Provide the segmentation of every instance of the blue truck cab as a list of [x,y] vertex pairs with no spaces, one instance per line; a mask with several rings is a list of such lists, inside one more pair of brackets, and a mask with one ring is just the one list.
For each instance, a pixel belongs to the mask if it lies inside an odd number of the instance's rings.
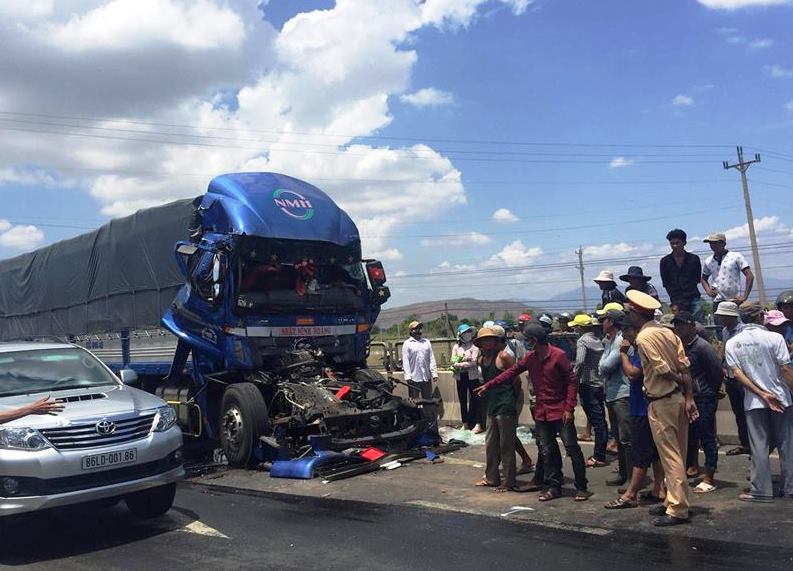
[[275,173],[222,174],[211,181],[207,193],[197,201],[189,239],[176,244],[174,255],[186,282],[163,317],[161,324],[179,340],[166,382],[155,391],[181,409],[180,416],[192,432],[218,438],[230,463],[239,466],[272,456],[272,446],[297,450],[313,437],[324,437],[324,447],[335,450],[363,444],[406,442],[428,428],[429,415],[423,413],[424,403],[407,402],[392,395],[393,384],[366,367],[371,331],[382,305],[390,296],[381,262],[362,259],[360,235],[352,219],[321,190],[301,180]]

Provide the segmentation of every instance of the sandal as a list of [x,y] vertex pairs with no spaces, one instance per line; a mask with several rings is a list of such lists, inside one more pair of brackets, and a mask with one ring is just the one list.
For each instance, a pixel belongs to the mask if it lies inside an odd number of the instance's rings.
[[561,491],[550,489],[543,492],[538,496],[538,500],[542,502],[550,501],[561,497]]
[[504,493],[511,490],[511,488],[500,485],[496,487],[494,487],[493,492],[498,493]]
[[638,507],[638,501],[625,499],[624,497],[619,497],[604,505],[604,509],[621,509],[634,508]]
[[531,473],[535,471],[535,468],[533,464],[522,464],[520,468],[517,470],[516,475],[523,475]]
[[586,501],[593,495],[591,491],[585,490],[577,490],[573,500],[576,502],[581,502]]
[[696,486],[692,490],[693,493],[701,494],[713,492],[717,490],[717,486],[702,481]]
[[750,450],[747,448],[742,446],[738,446],[726,452],[727,457],[728,456],[733,456],[746,454],[750,454]]
[[609,466],[608,462],[602,461],[597,459],[593,457],[589,457],[586,461],[586,467],[593,468]]
[[484,478],[483,478],[474,485],[477,487],[498,487],[498,484],[494,484],[489,482]]
[[702,473],[702,472],[700,468],[692,469],[690,468],[686,470],[686,475],[688,479],[699,477]]
[[583,434],[579,434],[578,436],[577,434],[577,440],[581,442],[592,442],[593,440],[592,436],[588,436]]

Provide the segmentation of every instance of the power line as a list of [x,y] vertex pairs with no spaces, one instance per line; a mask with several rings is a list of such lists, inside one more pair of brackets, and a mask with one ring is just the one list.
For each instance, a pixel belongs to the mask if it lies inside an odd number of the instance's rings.
[[305,132],[297,131],[256,129],[256,128],[222,127],[212,127],[203,125],[150,122],[126,119],[110,118],[97,118],[81,117],[14,111],[0,111],[0,115],[39,117],[81,121],[132,124],[153,127],[170,127],[199,130],[240,132],[285,135],[302,135],[314,137],[332,137],[348,139],[429,142],[522,146],[543,146],[593,148],[668,148],[672,149],[689,148],[694,149],[701,148],[724,149],[730,146],[722,144],[646,144],[622,143],[589,143],[522,141],[518,140],[483,140],[459,138],[416,137],[403,137],[379,135],[370,135],[364,136],[353,134]]

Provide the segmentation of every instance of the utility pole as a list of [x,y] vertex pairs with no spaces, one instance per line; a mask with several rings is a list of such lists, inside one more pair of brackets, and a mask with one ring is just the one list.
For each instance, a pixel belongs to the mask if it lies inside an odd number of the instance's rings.
[[754,266],[754,274],[756,278],[760,304],[765,306],[766,300],[765,289],[758,248],[753,215],[750,198],[748,182],[746,172],[751,164],[757,163],[761,161],[760,155],[756,153],[753,160],[744,161],[742,145],[737,147],[738,163],[730,165],[726,160],[723,164],[724,169],[728,169],[735,168],[740,172],[742,181],[743,195],[745,205],[751,246]]
[[454,334],[452,328],[449,317],[448,308],[448,304],[445,300],[444,303],[444,307],[445,319],[447,327],[449,338],[454,338]]
[[575,251],[577,253],[579,262],[577,268],[580,273],[581,287],[581,291],[583,307],[583,312],[587,314],[587,301],[585,283],[584,273],[583,254],[583,247],[579,245],[579,249]]

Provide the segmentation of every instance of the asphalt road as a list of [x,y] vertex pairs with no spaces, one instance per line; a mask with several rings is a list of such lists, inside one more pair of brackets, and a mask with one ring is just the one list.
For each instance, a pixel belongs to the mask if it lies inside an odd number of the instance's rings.
[[343,500],[213,489],[185,484],[179,489],[175,507],[166,517],[144,523],[133,519],[122,505],[111,508],[65,509],[39,514],[9,523],[0,539],[0,564],[25,569],[168,569],[370,569],[486,569],[496,566],[506,569],[582,569],[649,568],[793,569],[793,551],[676,536],[616,531],[606,535],[546,527],[530,523],[415,507],[380,505]]

